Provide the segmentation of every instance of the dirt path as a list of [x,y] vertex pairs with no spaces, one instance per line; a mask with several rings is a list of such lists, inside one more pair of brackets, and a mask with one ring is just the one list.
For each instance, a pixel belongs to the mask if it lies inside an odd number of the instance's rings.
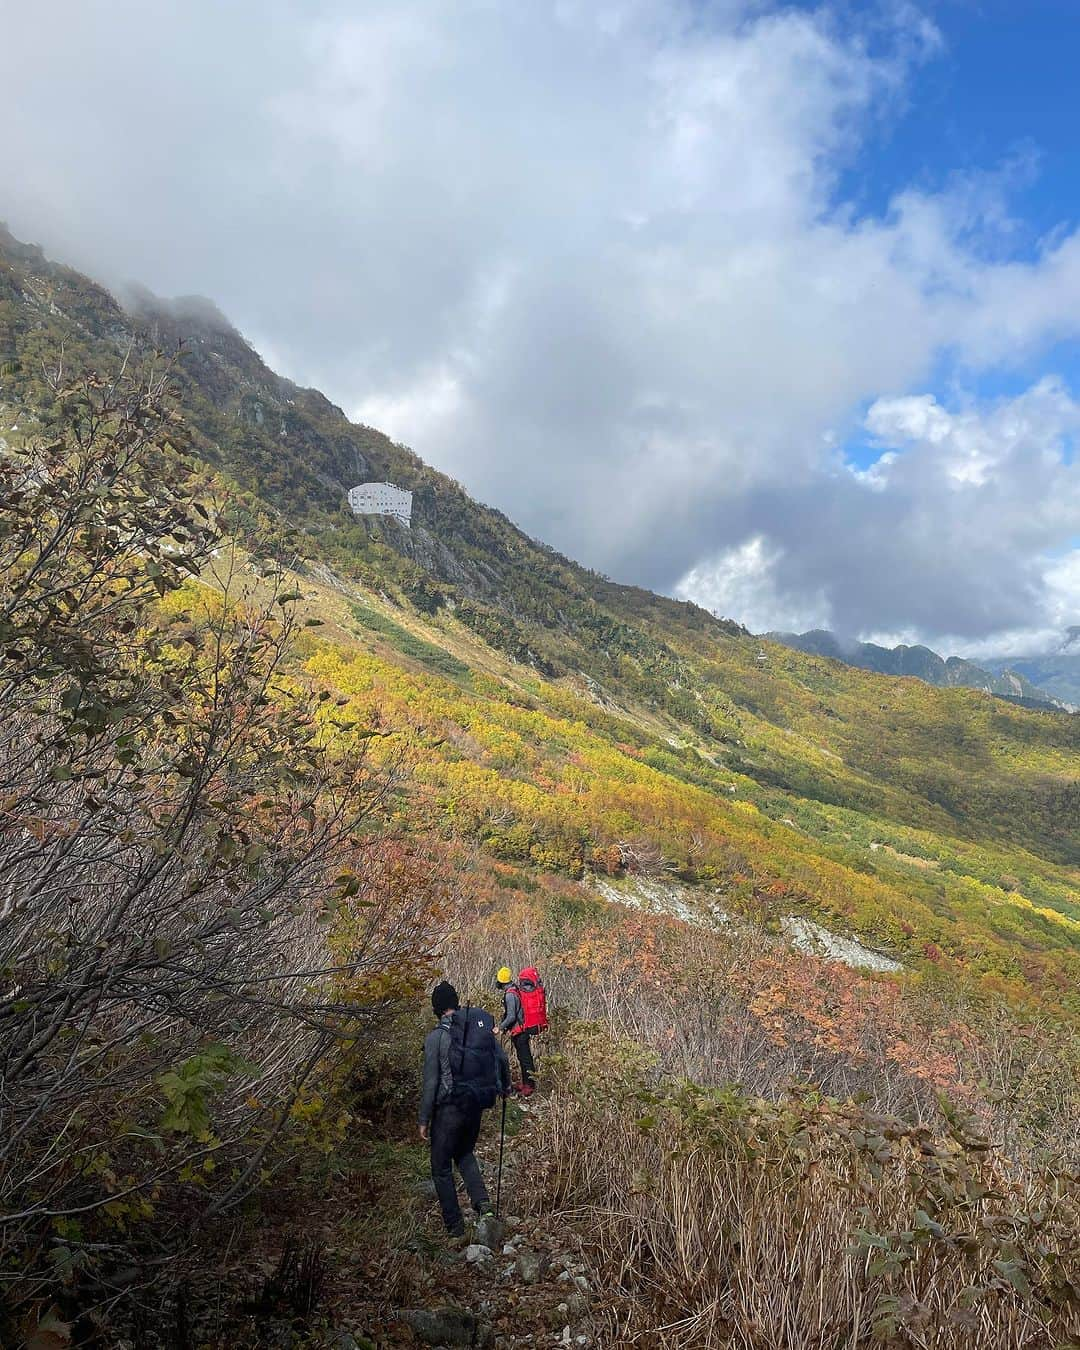
[[[513,1099],[508,1108],[501,1215],[498,1225],[469,1223],[465,1239],[449,1239],[444,1232],[427,1167],[427,1152],[412,1137],[395,1141],[357,1140],[354,1152],[347,1142],[327,1161],[327,1175],[318,1187],[308,1179],[278,1183],[272,1208],[263,1204],[255,1242],[247,1225],[237,1225],[235,1242],[225,1234],[220,1255],[207,1252],[186,1281],[185,1337],[169,1342],[200,1350],[396,1350],[415,1347],[588,1347],[597,1344],[590,1317],[593,1296],[575,1235],[532,1217],[538,1207],[530,1192],[531,1134],[546,1104],[539,1093],[527,1102]],[[477,1153],[493,1199],[496,1193],[500,1110],[487,1113]],[[125,1350],[144,1350],[144,1346],[137,1337]]]

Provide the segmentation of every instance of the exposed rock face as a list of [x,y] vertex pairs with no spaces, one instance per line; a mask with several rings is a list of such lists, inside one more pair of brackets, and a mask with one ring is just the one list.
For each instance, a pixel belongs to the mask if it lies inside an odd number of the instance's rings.
[[397,527],[394,540],[395,547],[425,569],[461,588],[464,593],[480,598],[490,591],[490,582],[463,566],[455,553],[427,527],[414,525],[412,531],[407,533],[403,527]]
[[810,920],[799,916],[788,916],[781,920],[781,926],[791,942],[798,950],[844,963],[855,969],[866,969],[886,973],[896,973],[902,970],[901,964],[893,959],[871,950],[854,939],[835,934]]
[[[736,921],[714,902],[707,893],[680,886],[677,882],[640,877],[625,878],[617,882],[596,876],[590,883],[593,889],[609,901],[641,909],[645,912],[670,915],[696,927],[719,929],[730,928]],[[814,921],[798,915],[787,915],[781,919],[781,926],[788,941],[798,950],[844,963],[852,968],[897,974],[902,968],[901,964],[892,958],[868,948],[854,938],[835,933]]]

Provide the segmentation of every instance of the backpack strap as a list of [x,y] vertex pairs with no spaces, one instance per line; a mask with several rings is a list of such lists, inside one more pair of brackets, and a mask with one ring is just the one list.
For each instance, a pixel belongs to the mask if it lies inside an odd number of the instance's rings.
[[447,1018],[453,1014],[449,1013],[441,1017],[436,1029],[442,1032],[442,1039],[440,1046],[439,1065],[439,1088],[443,1088],[443,1051],[445,1050],[445,1059],[446,1071],[449,1081],[445,1086],[449,1092],[453,1091],[454,1082],[452,1030]]

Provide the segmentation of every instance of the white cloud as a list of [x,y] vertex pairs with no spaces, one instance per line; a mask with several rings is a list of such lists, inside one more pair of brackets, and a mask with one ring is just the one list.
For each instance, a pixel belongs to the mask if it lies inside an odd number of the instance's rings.
[[[843,172],[858,165],[869,125],[900,114],[919,67],[941,44],[931,22],[906,4],[858,20],[741,0],[605,0],[496,5],[487,0],[240,0],[232,5],[67,0],[59,10],[23,5],[7,18],[0,53],[0,112],[21,131],[0,141],[0,170],[13,228],[109,279],[134,276],[162,292],[209,292],[246,332],[264,334],[288,372],[388,430],[554,545],[615,576],[694,594],[730,596],[735,616],[763,626],[805,626],[823,613],[848,631],[910,628],[976,640],[1050,620],[1053,555],[1075,507],[1075,468],[1042,462],[1038,437],[1072,435],[1068,391],[1051,384],[1006,409],[942,406],[923,391],[946,351],[971,370],[1035,359],[1046,343],[1080,332],[1080,236],[1064,227],[1025,260],[1014,260],[1009,193],[1027,163],[957,179],[939,193],[902,189],[882,216],[861,217],[837,195]],[[885,456],[857,477],[836,456],[866,409]],[[1025,474],[1053,484],[1054,510],[1033,504]]]
[[922,440],[937,445],[946,438],[954,422],[930,394],[878,400],[869,408],[866,418],[867,429],[875,436],[893,443],[898,439],[906,442]]
[[393,439],[404,442],[424,443],[433,431],[450,419],[460,416],[463,399],[460,381],[444,366],[421,374],[411,386],[391,395],[372,394],[365,398],[350,411],[352,420],[380,429]]
[[[881,399],[869,407],[865,424],[883,452],[870,469],[844,468],[825,491],[813,476],[749,493],[749,516],[770,521],[773,529],[688,570],[676,592],[763,629],[829,627],[884,643],[931,641],[945,651],[975,655],[1036,651],[1051,646],[1080,615],[1080,477],[1072,463],[1071,444],[1080,431],[1080,406],[1057,379],[1046,377],[1018,397],[950,411],[929,395]],[[882,622],[883,616],[903,616],[900,622]]]
[[[942,653],[962,655],[974,660],[1013,656],[1017,657],[1039,655],[1060,650],[1066,629],[1076,624],[1080,615],[1080,547],[1067,550],[1062,556],[1042,558],[1044,588],[1041,605],[1032,608],[1028,623],[995,632],[989,637],[972,638],[970,634],[939,633],[936,644]],[[865,639],[889,646],[905,643],[910,645],[923,640],[918,632],[909,629],[897,632],[863,634]]]
[[757,535],[708,562],[691,569],[675,587],[677,598],[696,600],[724,614],[738,614],[742,622],[753,631],[801,631],[814,628],[827,628],[833,618],[823,588],[815,596],[801,595],[792,600],[778,587],[776,572],[782,551],[769,545],[761,535]]
[[1023,396],[988,407],[970,407],[957,413],[949,413],[930,395],[877,400],[866,415],[866,427],[882,444],[907,450],[906,459],[894,454],[875,466],[884,485],[906,479],[931,461],[945,485],[953,487],[993,485],[998,491],[1007,485],[1008,472],[1022,466],[1025,473],[1032,460],[1058,473],[1066,501],[1076,502],[1080,487],[1066,465],[1065,445],[1080,428],[1080,411],[1060,380],[1046,376]]

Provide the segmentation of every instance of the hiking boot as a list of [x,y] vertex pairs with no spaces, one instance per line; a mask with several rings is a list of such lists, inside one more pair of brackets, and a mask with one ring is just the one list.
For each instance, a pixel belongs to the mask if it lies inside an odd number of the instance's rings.
[[460,1220],[455,1226],[447,1230],[448,1237],[452,1239],[463,1238],[465,1235],[465,1225],[463,1220]]
[[522,1097],[529,1098],[535,1091],[535,1085],[524,1083],[520,1085],[519,1092]]

